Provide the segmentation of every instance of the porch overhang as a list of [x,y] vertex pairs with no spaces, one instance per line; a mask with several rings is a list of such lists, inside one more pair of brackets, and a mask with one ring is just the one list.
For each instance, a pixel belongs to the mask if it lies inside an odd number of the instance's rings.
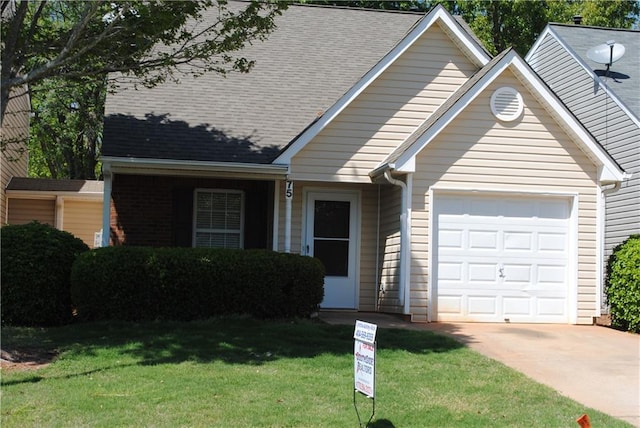
[[255,179],[263,179],[284,180],[289,172],[289,166],[282,164],[258,164],[227,162],[218,162],[144,158],[102,157],[101,160],[106,174],[161,175],[184,176]]

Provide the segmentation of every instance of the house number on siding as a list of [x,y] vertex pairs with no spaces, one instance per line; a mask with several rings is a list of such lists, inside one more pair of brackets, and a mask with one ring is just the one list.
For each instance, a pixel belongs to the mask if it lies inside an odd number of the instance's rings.
[[293,197],[293,181],[286,181],[286,186],[285,195],[287,200],[291,200]]

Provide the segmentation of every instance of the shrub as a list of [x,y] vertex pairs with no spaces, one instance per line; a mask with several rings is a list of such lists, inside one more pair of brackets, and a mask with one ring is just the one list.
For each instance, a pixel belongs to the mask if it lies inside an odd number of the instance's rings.
[[636,332],[640,332],[640,235],[633,235],[624,242],[616,247],[609,258],[607,266],[607,275],[605,289],[613,325],[618,328]]
[[72,320],[72,307],[70,293],[70,274],[73,262],[79,254],[88,251],[89,247],[80,239],[67,232],[58,230],[48,225],[33,222],[28,224],[4,226],[1,231],[1,246],[2,294],[1,316],[3,324],[29,326],[50,326],[66,324]]
[[280,253],[264,250],[234,250],[179,248],[160,248],[119,246],[96,249],[79,257],[73,267],[71,278],[72,295],[80,320],[193,320],[231,314],[247,314],[262,318],[308,316],[316,310],[323,297],[324,268],[318,260],[298,255]]

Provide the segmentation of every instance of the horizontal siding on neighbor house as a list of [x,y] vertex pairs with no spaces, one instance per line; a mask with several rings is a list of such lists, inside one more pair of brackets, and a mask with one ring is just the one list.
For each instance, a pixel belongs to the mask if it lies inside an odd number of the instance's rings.
[[92,201],[77,201],[65,199],[64,202],[62,229],[71,233],[75,236],[83,240],[90,248],[94,248],[94,233],[100,231],[102,227],[102,200]]
[[1,134],[4,147],[0,156],[0,224],[4,224],[7,222],[6,215],[6,204],[5,189],[12,176],[27,177],[27,162],[28,156],[26,150],[26,141],[28,138],[30,103],[26,89],[11,90],[10,99],[3,120]]
[[21,224],[25,224],[35,220],[41,223],[48,224],[55,227],[55,199],[31,199],[9,198],[8,201],[9,215],[6,223],[16,225]]
[[[596,167],[560,128],[548,114],[508,70],[485,91],[433,141],[417,157],[417,169],[413,181],[413,225],[412,244],[417,257],[412,266],[412,281],[419,281],[412,304],[412,311],[422,314],[427,305],[424,275],[428,265],[430,208],[428,199],[430,187],[465,190],[493,190],[517,192],[546,192],[576,194],[578,198],[578,305],[578,323],[591,323],[596,310],[596,214],[597,208]],[[518,121],[505,124],[498,122],[490,112],[489,100],[493,90],[507,84],[518,89],[523,97],[525,105],[524,115]],[[527,129],[537,129],[533,133]]]
[[465,81],[478,69],[461,52],[437,23],[431,28],[367,88],[303,149],[292,160],[292,177],[297,180],[351,182],[369,183],[368,173],[379,165],[391,151],[403,141]]
[[[632,234],[640,233],[640,157],[640,127],[598,86],[600,79],[596,80],[576,62],[572,59],[567,51],[561,47],[553,37],[547,36],[529,62],[534,69],[560,97],[563,101],[598,140],[626,172],[634,174],[631,179],[623,183],[620,189],[606,194],[606,213],[604,254],[605,258],[604,263],[614,247]],[[615,91],[615,85],[609,81]]]

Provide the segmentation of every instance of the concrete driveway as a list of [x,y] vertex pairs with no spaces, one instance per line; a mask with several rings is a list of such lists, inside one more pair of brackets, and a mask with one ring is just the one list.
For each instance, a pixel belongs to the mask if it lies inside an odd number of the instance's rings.
[[319,317],[326,322],[338,324],[354,324],[356,319],[376,324],[382,328],[407,328],[431,331],[448,335],[484,355],[519,371],[538,382],[549,386],[578,402],[640,427],[640,335],[626,333],[600,326],[585,326],[550,324],[435,323],[424,324],[408,323],[394,316],[372,313],[340,312],[322,311]]

